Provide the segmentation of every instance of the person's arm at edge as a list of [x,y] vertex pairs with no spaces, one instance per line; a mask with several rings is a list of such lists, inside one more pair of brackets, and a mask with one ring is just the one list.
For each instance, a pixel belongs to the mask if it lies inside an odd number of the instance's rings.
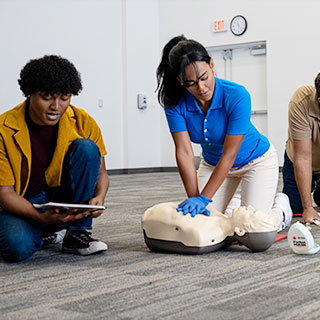
[[313,223],[315,219],[320,220],[320,218],[315,209],[313,208],[311,196],[312,170],[312,143],[311,139],[309,140],[293,140],[294,154],[294,169],[295,177],[300,195],[302,203],[303,209],[303,213],[302,220],[304,223],[308,222]]
[[226,135],[222,155],[215,169],[211,175],[207,183],[203,189],[200,193],[207,198],[212,199],[212,198],[223,182],[233,165],[237,155],[239,149],[243,141],[244,135]]
[[16,193],[13,186],[0,186],[0,205],[2,209],[15,215],[20,216],[41,222],[41,214],[38,210],[34,208],[32,204],[24,198]]
[[25,218],[31,219],[43,224],[50,224],[65,223],[75,221],[88,216],[88,214],[84,212],[76,213],[76,210],[72,209],[69,210],[64,213],[60,213],[58,209],[50,209],[44,212],[42,212],[34,208],[32,204],[27,200],[21,196],[16,193],[13,186],[0,186],[0,207],[4,210],[14,215],[19,216]]
[[175,147],[175,152],[178,169],[183,183],[188,197],[198,196],[199,194],[197,175],[195,166],[194,161],[194,155],[189,134],[187,131],[182,131],[180,132],[172,132],[172,136],[174,141]]

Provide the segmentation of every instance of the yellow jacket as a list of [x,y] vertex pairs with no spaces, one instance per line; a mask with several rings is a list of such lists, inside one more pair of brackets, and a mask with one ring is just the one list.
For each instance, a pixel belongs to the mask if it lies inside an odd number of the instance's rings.
[[[14,108],[0,115],[0,185],[5,186],[13,185],[16,192],[23,196],[26,192],[30,177],[31,171],[31,146],[28,128],[25,120],[26,100]],[[70,105],[60,119],[56,146],[52,160],[45,173],[45,178],[49,187],[59,186],[61,182],[61,177],[64,157],[71,143],[75,140],[81,138],[88,138],[95,142],[99,148],[102,158],[106,153],[105,147],[100,130],[94,119],[83,110]]]

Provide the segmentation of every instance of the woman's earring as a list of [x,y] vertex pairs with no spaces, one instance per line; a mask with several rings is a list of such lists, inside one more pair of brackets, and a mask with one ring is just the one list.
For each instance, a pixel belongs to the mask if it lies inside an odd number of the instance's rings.
[[183,86],[183,82],[180,82],[180,85]]

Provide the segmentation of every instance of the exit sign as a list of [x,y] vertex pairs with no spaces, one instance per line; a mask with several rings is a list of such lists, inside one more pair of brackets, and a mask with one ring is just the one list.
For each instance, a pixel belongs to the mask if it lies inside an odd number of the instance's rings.
[[222,32],[227,31],[227,20],[225,19],[220,19],[218,20],[214,20],[213,23],[213,30],[211,30],[215,33],[218,32]]

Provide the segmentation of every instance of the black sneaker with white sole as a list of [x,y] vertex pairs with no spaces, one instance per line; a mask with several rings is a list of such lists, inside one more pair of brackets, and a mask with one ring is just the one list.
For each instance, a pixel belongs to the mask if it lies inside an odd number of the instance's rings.
[[73,253],[83,255],[88,255],[108,250],[107,244],[101,241],[91,238],[91,233],[85,230],[72,230],[68,229],[66,233],[63,240],[62,247],[62,251],[68,253]]

